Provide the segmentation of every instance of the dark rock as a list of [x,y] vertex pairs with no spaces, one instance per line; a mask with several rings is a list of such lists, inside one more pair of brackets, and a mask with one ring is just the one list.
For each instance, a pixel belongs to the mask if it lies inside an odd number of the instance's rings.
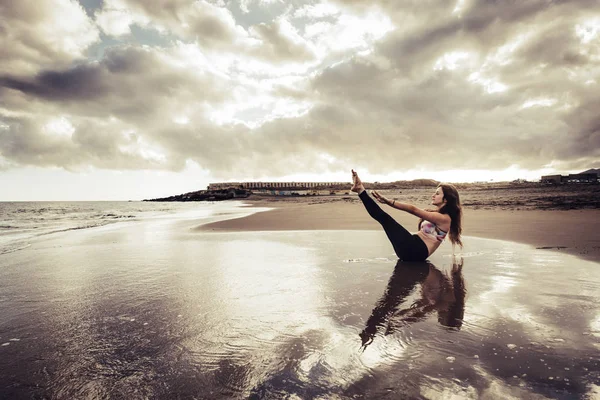
[[219,201],[233,199],[245,198],[249,197],[252,193],[250,190],[240,189],[229,188],[231,189],[209,190],[204,190],[177,195],[163,198],[151,199],[146,199],[142,201],[165,202],[178,202],[201,201]]

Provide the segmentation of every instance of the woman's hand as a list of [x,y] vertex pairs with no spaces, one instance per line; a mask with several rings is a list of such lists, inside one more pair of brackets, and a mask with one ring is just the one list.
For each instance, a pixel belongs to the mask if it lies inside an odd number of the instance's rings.
[[370,193],[372,193],[376,200],[377,200],[381,203],[389,205],[391,204],[391,201],[376,191],[374,190]]

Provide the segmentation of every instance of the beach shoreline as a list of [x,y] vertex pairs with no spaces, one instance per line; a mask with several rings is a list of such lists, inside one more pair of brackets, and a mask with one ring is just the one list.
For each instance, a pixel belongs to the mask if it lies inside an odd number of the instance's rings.
[[[466,207],[463,210],[463,236],[468,237],[476,237],[508,241],[531,245],[537,248],[563,252],[577,256],[583,259],[600,262],[600,236],[595,228],[600,217],[600,209],[555,210],[521,209],[508,210],[501,208],[477,209]],[[245,217],[216,222],[198,226],[196,230],[217,232],[236,231],[350,230],[381,230],[380,225],[369,216],[358,199],[348,195],[343,198],[331,196],[288,199],[275,198],[250,198],[243,201],[250,208],[269,208],[269,211],[258,212]],[[412,215],[383,206],[396,220],[412,232],[416,231],[418,219]]]

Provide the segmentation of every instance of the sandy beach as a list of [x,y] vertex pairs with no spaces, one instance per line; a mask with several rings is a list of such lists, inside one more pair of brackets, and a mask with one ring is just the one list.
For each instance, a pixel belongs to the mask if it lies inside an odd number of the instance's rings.
[[[600,262],[600,235],[597,230],[597,223],[600,219],[600,209],[552,210],[528,209],[510,209],[495,207],[486,209],[471,207],[464,207],[463,232],[464,237],[477,237],[510,241],[567,253],[596,262]],[[376,230],[381,229],[378,223],[371,219],[356,196],[324,196],[308,198],[251,198],[245,201],[253,207],[273,208],[269,211],[253,214],[244,218],[227,220],[201,226],[197,230],[228,231],[278,231],[301,230]],[[383,206],[393,217],[410,231],[416,231],[418,219],[406,213]]]

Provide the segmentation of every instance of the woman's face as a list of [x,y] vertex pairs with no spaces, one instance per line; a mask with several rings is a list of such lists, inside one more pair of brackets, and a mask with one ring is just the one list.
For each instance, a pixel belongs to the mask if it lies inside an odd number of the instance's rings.
[[445,202],[443,191],[441,187],[438,187],[432,197],[432,201],[431,204],[438,207],[441,207]]

